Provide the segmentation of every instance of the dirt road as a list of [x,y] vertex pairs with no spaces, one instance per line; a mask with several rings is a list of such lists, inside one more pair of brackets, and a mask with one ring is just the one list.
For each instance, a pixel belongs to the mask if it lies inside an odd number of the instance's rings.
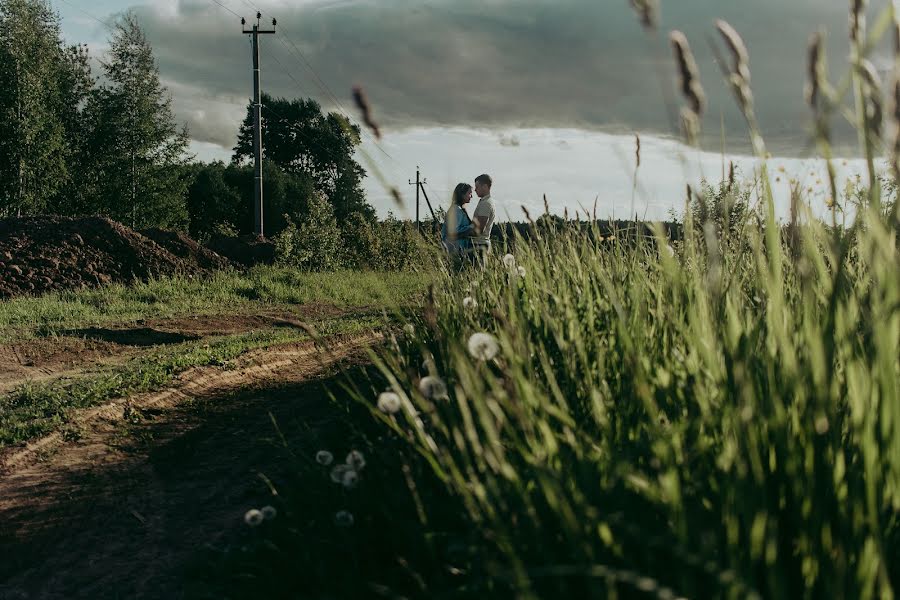
[[234,368],[202,367],[183,373],[174,387],[83,411],[76,417],[78,440],[56,432],[0,457],[0,598],[196,598],[199,590],[186,587],[186,567],[203,547],[230,544],[246,509],[272,503],[272,492],[260,473],[277,485],[291,463],[271,421],[299,425],[285,430],[315,432],[320,424],[336,419],[324,387],[339,378],[339,368],[365,361],[365,349],[378,339],[375,333],[331,338],[325,351],[309,342],[251,352],[240,358]]

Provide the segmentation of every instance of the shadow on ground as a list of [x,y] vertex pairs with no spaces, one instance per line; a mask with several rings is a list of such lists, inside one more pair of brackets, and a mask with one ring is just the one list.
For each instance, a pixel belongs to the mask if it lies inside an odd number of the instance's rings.
[[[205,596],[203,584],[190,585],[200,564],[212,554],[244,544],[248,528],[242,518],[249,508],[279,503],[271,491],[296,478],[298,456],[305,457],[327,437],[346,437],[351,429],[343,409],[329,398],[329,390],[339,391],[347,376],[331,372],[311,381],[268,389],[244,389],[235,394],[189,403],[164,414],[146,412],[123,424],[120,445],[122,460],[110,465],[93,465],[87,470],[61,473],[56,479],[36,481],[27,497],[32,501],[0,516],[0,598],[177,598]],[[357,357],[347,365],[358,379],[363,370]]]
[[200,339],[201,335],[179,333],[163,331],[147,327],[143,327],[127,329],[117,329],[90,327],[88,328],[68,330],[59,332],[60,335],[103,341],[125,346],[147,347],[151,346],[176,344]]

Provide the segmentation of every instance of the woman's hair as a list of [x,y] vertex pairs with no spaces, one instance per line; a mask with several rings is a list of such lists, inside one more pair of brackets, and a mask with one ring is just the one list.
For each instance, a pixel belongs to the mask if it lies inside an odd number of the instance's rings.
[[472,188],[471,184],[463,183],[459,183],[455,188],[453,194],[452,200],[454,205],[461,205],[464,197]]

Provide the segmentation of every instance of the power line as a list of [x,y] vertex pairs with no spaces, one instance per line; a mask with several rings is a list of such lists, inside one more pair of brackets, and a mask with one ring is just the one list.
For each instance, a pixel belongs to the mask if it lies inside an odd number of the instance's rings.
[[67,0],[58,0],[80,12],[91,19],[99,23],[112,31],[115,31],[115,27],[108,22],[101,19],[93,15],[87,11],[72,3]]
[[[347,111],[336,96],[320,76],[302,51],[287,34],[289,34],[288,29],[282,25],[282,29],[285,34],[285,38],[295,51],[297,56],[308,69],[312,75],[318,88],[327,96],[331,99],[348,120],[352,120]],[[397,162],[366,129],[361,129],[364,135],[367,135],[376,147],[386,156],[393,161]],[[261,9],[253,3],[247,0],[240,0],[245,4],[261,12]]]

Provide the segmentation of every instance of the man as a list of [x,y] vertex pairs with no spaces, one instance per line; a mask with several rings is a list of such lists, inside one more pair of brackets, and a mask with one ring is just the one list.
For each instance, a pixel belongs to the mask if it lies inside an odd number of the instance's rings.
[[482,252],[489,252],[491,244],[490,239],[491,232],[495,218],[495,210],[493,201],[491,197],[492,178],[486,174],[481,174],[475,180],[475,185],[474,189],[476,194],[480,199],[476,208],[473,214],[475,227],[475,235],[472,239],[473,245]]

